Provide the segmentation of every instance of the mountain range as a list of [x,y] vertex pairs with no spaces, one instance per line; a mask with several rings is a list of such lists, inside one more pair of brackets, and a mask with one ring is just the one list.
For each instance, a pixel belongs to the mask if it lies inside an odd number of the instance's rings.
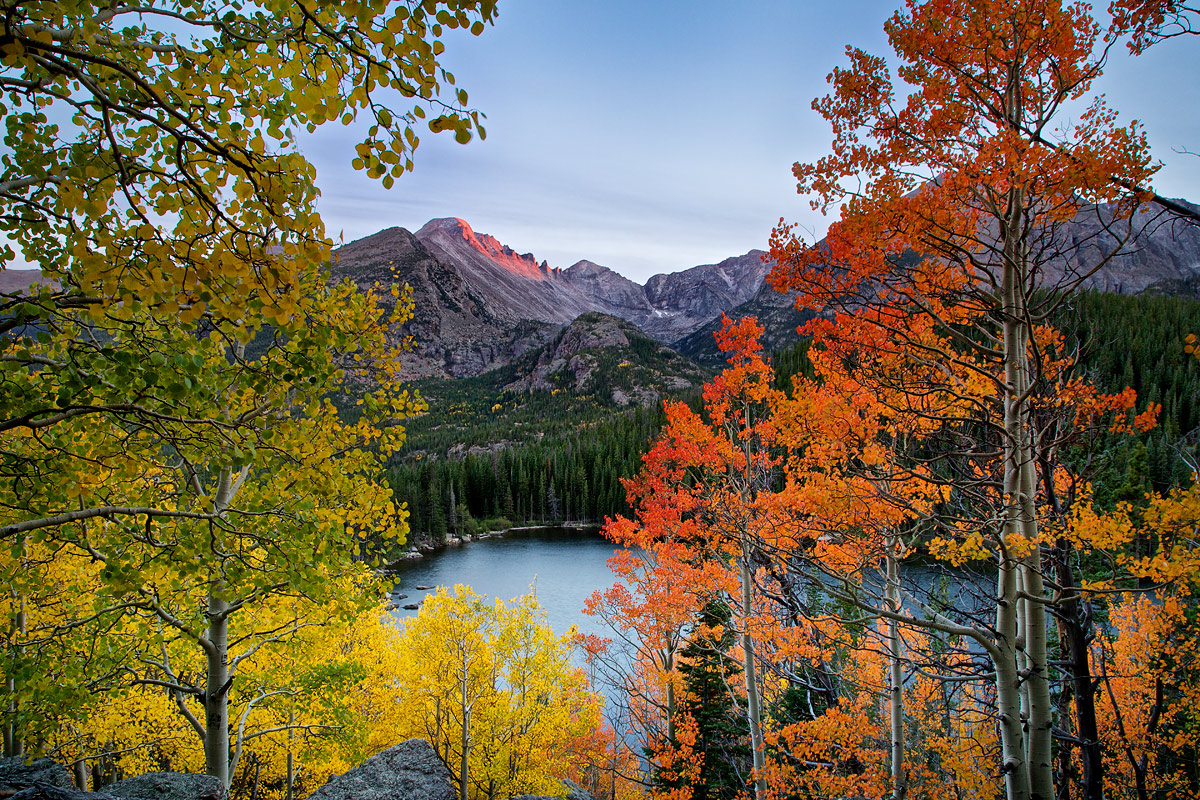
[[[792,307],[791,297],[774,292],[764,279],[773,265],[761,249],[716,262],[653,276],[642,285],[605,266],[584,259],[566,268],[553,267],[530,253],[520,253],[457,217],[431,220],[414,233],[394,226],[338,248],[332,267],[335,278],[350,278],[361,286],[405,284],[411,287],[415,315],[395,333],[397,340],[411,336],[416,346],[402,358],[410,378],[475,376],[551,344],[567,324],[585,314],[606,314],[626,321],[657,341],[712,367],[721,363],[711,335],[723,314],[758,317],[767,329],[763,344],[775,348],[795,339],[795,328],[807,318]],[[1064,255],[1048,264],[1047,272],[1065,275],[1087,275],[1082,287],[1127,294],[1149,291],[1171,294],[1194,291],[1200,276],[1200,227],[1143,212],[1133,218],[1140,233],[1110,258],[1129,223],[1114,223],[1111,208],[1092,207],[1055,232],[1054,251]],[[0,270],[0,294],[19,294],[41,277],[36,270]]]
[[414,233],[394,227],[345,245],[336,252],[334,277],[348,277],[365,287],[377,281],[410,285],[416,309],[402,332],[415,338],[416,350],[405,357],[405,365],[415,377],[468,377],[507,363],[527,352],[548,343],[563,326],[585,313],[602,313],[625,320],[660,342],[670,345],[703,327],[720,314],[756,297],[771,266],[763,251],[755,250],[713,264],[652,276],[643,286],[604,266],[583,260],[565,269],[553,268],[530,253],[520,254],[486,234],[476,232],[461,218],[434,219]]
[[[459,218],[433,219],[414,233],[392,227],[339,248],[334,273],[366,285],[376,281],[405,283],[412,287],[416,311],[402,333],[415,337],[416,349],[405,356],[405,365],[414,377],[468,377],[505,364],[549,343],[567,323],[586,313],[608,314],[631,323],[648,335],[701,362],[720,363],[710,333],[719,327],[721,314],[758,316],[768,329],[764,342],[769,348],[787,343],[806,316],[792,308],[791,298],[774,292],[764,279],[773,264],[761,250],[651,278],[640,285],[608,267],[584,259],[564,269],[554,267],[530,253],[519,253]],[[1200,227],[1140,215],[1134,219],[1141,233],[1110,259],[1121,235],[1107,207],[1093,207],[1055,233],[1057,249],[1072,256],[1049,269],[1075,275],[1090,273],[1082,287],[1127,294],[1191,284],[1200,273]]]

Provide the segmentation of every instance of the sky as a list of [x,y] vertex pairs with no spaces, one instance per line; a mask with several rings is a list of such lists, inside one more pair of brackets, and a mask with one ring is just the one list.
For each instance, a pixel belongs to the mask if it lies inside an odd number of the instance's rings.
[[[844,61],[847,43],[893,59],[882,28],[898,0],[739,0],[499,0],[499,19],[480,36],[454,35],[442,60],[486,117],[487,139],[457,146],[449,136],[424,133],[415,156],[416,168],[388,190],[350,167],[355,140],[353,130],[330,124],[302,141],[302,150],[316,166],[323,193],[320,210],[331,235],[351,241],[395,225],[415,230],[432,218],[454,216],[516,249],[563,268],[586,258],[637,280],[766,248],[770,231],[782,216],[820,238],[829,222],[796,193],[791,164],[818,159],[829,151],[831,131],[809,104],[827,91],[826,76]],[[1125,119],[1139,119],[1147,128],[1153,153],[1165,164],[1153,184],[1162,195],[1200,200],[1200,158],[1179,150],[1200,151],[1200,82],[1192,80],[1200,54],[1200,38],[1164,42],[1137,59],[1119,50],[1096,86]]]

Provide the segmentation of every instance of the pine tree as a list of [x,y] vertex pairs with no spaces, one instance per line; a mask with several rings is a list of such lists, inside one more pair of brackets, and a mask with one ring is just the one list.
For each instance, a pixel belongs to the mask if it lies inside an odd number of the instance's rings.
[[[705,606],[688,643],[682,648],[679,670],[682,676],[684,690],[678,713],[694,722],[696,737],[691,750],[699,757],[699,766],[691,781],[692,800],[730,800],[745,793],[751,771],[751,754],[746,716],[736,708],[730,684],[742,671],[737,661],[726,656],[737,638],[730,627],[731,613],[727,603],[713,600]],[[678,789],[687,785],[686,780],[672,773],[652,775],[652,784],[658,789]]]

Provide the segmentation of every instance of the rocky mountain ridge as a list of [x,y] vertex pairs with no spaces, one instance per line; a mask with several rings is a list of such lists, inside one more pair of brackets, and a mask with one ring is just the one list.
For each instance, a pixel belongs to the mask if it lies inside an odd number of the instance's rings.
[[[1151,208],[1140,211],[1129,220],[1115,220],[1111,206],[1093,206],[1084,209],[1070,224],[1061,226],[1043,239],[1037,239],[1035,250],[1047,258],[1044,279],[1049,283],[1078,283],[1078,289],[1129,295],[1145,293],[1193,296],[1200,294],[1200,227]],[[753,296],[725,312],[732,318],[755,316],[766,329],[761,341],[768,350],[797,341],[796,328],[813,318],[813,312],[794,309],[794,295],[778,293],[764,281]],[[676,350],[706,366],[718,366],[724,361],[710,332],[721,328],[719,312],[704,324],[671,343]],[[1177,198],[1178,203],[1200,211],[1200,206]]]
[[350,278],[365,288],[376,282],[408,284],[413,290],[414,316],[396,335],[413,337],[415,348],[402,359],[412,377],[468,377],[508,363],[523,353],[547,343],[565,325],[587,313],[607,314],[628,321],[660,342],[669,343],[698,329],[714,316],[754,297],[770,268],[758,250],[717,263],[653,277],[643,286],[604,266],[584,260],[564,269],[553,268],[529,253],[521,254],[487,234],[476,232],[461,218],[433,219],[415,233],[393,227],[340,247],[332,267],[336,278]]
[[562,327],[558,323],[516,318],[497,307],[493,297],[476,288],[476,283],[466,279],[462,270],[438,258],[410,232],[402,228],[390,228],[340,247],[333,264],[333,277],[351,279],[364,289],[375,285],[406,284],[411,287],[415,315],[393,334],[398,341],[412,336],[413,348],[400,357],[407,374],[413,377],[465,377],[478,374],[492,366],[505,364],[528,350],[543,345]]
[[624,318],[659,340],[668,343],[690,332],[713,316],[755,296],[771,266],[763,260],[765,253],[759,249],[709,265],[701,265],[673,273],[654,275],[642,286],[607,267],[584,259],[565,269],[552,268],[529,253],[519,255],[489,235],[475,232],[467,222],[457,218],[433,219],[414,234],[437,258],[457,268],[465,281],[487,294],[497,314],[512,319],[529,319],[565,323],[590,310]]

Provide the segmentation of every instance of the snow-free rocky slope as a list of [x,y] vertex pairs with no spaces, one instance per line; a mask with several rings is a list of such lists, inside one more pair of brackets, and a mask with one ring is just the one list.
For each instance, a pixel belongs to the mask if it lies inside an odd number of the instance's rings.
[[585,313],[608,314],[630,322],[660,342],[671,342],[696,330],[714,317],[756,296],[769,268],[759,251],[666,275],[656,275],[644,287],[599,264],[583,260],[566,269],[556,269],[528,254],[519,254],[487,234],[477,233],[460,218],[433,219],[414,234],[402,228],[391,228],[342,246],[335,254],[334,277],[348,277],[363,286],[396,282],[412,286],[415,316],[394,335],[414,337],[416,349],[404,356],[404,366],[412,377],[468,377],[508,363],[527,351],[547,343],[565,325]]
[[[396,227],[347,245],[340,250],[337,271],[361,282],[393,279],[387,268],[395,267],[395,280],[413,285],[416,313],[406,330],[417,338],[417,352],[408,359],[413,376],[469,376],[499,366],[550,340],[562,326],[584,313],[598,312],[622,318],[661,342],[712,363],[717,359],[711,337],[722,315],[760,314],[768,327],[767,345],[782,344],[794,337],[794,327],[804,317],[791,309],[789,299],[775,294],[763,281],[771,266],[759,249],[712,264],[654,276],[642,286],[605,266],[584,260],[561,270],[529,253],[520,253],[457,218],[433,219],[414,234]],[[1112,224],[1111,208],[1083,210],[1075,222],[1060,229],[1051,249],[1064,254],[1046,269],[1052,282],[1065,275],[1087,275],[1081,287],[1133,294],[1154,286],[1184,285],[1200,273],[1200,228],[1147,211],[1133,219],[1139,235],[1114,257],[1109,258],[1127,226]]]

